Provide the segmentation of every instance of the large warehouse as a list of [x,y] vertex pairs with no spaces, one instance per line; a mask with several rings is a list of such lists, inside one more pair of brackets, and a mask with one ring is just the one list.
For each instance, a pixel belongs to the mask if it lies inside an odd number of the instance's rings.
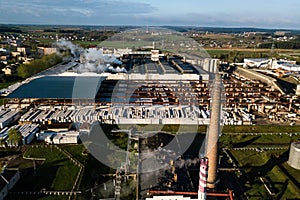
[[[151,55],[135,55],[127,55],[122,58],[122,65],[116,67],[121,68],[127,73],[77,73],[76,68],[71,71],[56,75],[38,77],[21,86],[11,93],[7,98],[18,99],[39,99],[40,105],[56,105],[63,104],[65,109],[74,111],[66,117],[72,121],[77,120],[89,122],[97,120],[107,123],[128,124],[134,123],[145,124],[207,124],[209,120],[209,104],[210,100],[208,84],[210,74],[199,67],[183,61],[180,57],[164,56],[157,61],[151,60]],[[89,120],[75,119],[76,112],[81,109],[88,109],[90,115]],[[49,107],[45,106],[36,109],[41,109],[47,114],[46,117],[52,119],[46,111],[52,109]],[[211,62],[207,59],[207,65],[216,65],[216,62]],[[42,121],[47,119],[43,119],[43,115],[39,115]],[[55,122],[60,120],[53,119]]]

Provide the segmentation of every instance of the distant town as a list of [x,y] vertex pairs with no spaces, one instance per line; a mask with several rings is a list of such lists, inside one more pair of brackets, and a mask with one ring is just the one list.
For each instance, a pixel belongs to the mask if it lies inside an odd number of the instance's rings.
[[0,162],[2,170],[0,181],[0,199],[192,199],[297,199],[300,195],[300,33],[296,30],[287,30],[244,28],[180,27],[57,26],[39,25],[0,25]]

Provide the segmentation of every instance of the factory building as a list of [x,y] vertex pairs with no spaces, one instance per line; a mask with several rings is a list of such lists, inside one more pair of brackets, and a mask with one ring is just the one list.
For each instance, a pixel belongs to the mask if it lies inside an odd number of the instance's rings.
[[[4,128],[0,131],[0,141],[5,141],[8,137],[8,129],[10,128],[6,127]],[[5,144],[2,144],[2,147],[5,147]]]
[[1,108],[0,111],[0,128],[2,129],[7,126],[15,122],[19,119],[20,115],[18,111],[6,109]]
[[39,141],[45,141],[46,139],[46,138],[50,137],[55,134],[57,133],[54,131],[50,131],[46,130],[48,131],[41,131],[36,133],[36,140]]
[[19,131],[21,132],[22,136],[22,143],[25,144],[29,144],[35,139],[35,135],[36,133],[39,129],[39,125],[35,124],[26,124],[21,126],[19,125],[17,126]]
[[[128,124],[194,124],[196,125],[209,124],[209,101],[210,101],[208,84],[209,74],[199,67],[190,64],[177,57],[169,56],[161,58],[162,55],[156,50],[152,50],[152,53],[139,55],[135,52],[122,58],[123,64],[122,68],[126,68],[127,73],[104,73],[100,74],[70,73],[69,72],[58,75],[38,77],[22,85],[9,95],[8,98],[17,99],[40,99],[41,103],[48,106],[31,109],[21,117],[20,123],[36,123],[40,124],[61,123],[84,122],[91,123],[95,121],[99,121],[103,123]],[[215,61],[208,65],[214,69],[216,69],[217,62]],[[55,104],[65,104],[64,109],[55,106]]]
[[263,58],[245,58],[244,61],[244,67],[257,67],[255,68],[265,67],[269,66],[271,62],[271,59]]
[[280,69],[291,72],[299,72],[300,70],[300,66],[296,64],[296,61],[280,60],[276,60],[272,62],[272,69]]
[[43,55],[48,55],[52,54],[57,53],[57,48],[49,47],[38,47],[38,51]]
[[275,69],[281,69],[290,72],[299,72],[300,70],[300,66],[296,64],[296,61],[286,60],[281,59],[277,60],[276,59],[260,58],[245,58],[244,60],[243,67],[260,68],[269,68],[274,70]]
[[[6,129],[5,133],[3,133],[3,136],[7,136],[10,129],[14,129],[19,130],[22,136],[22,144],[29,144],[35,139],[35,135],[39,130],[39,125],[37,124],[26,124],[22,125],[17,125],[10,127],[12,128]],[[19,145],[13,142],[9,140],[6,140],[7,146],[12,147]]]
[[47,134],[43,133],[41,133],[42,135],[39,134],[39,139],[43,138],[44,136],[44,141],[49,144],[77,144],[79,140],[79,132],[75,131],[63,131],[59,132],[47,132]]
[[292,144],[291,142],[289,157],[288,164],[292,167],[296,169],[300,170],[300,142],[293,142]]

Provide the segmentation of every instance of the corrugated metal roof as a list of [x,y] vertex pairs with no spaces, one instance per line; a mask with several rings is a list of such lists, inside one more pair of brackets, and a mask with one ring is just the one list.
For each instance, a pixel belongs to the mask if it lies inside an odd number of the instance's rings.
[[106,78],[105,77],[75,76],[47,76],[39,78],[33,80],[28,83],[21,86],[6,97],[9,98],[38,98],[59,99],[94,99],[102,81]]

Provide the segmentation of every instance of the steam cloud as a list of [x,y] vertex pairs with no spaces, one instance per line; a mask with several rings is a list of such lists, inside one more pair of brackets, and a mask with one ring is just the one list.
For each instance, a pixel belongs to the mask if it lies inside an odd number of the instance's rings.
[[81,53],[82,51],[83,53],[83,48],[79,47],[81,46],[76,45],[75,46],[72,42],[64,40],[58,40],[60,41],[56,42],[55,46],[60,50],[67,51],[65,50],[70,50],[72,56],[76,58],[80,58],[79,57]]
[[175,166],[181,169],[182,168],[186,166],[189,167],[192,165],[195,165],[199,163],[200,161],[200,159],[198,158],[194,158],[196,159],[191,159],[183,160],[185,159],[180,159],[176,161],[175,162]]
[[111,65],[121,65],[122,63],[121,61],[117,59],[114,55],[107,55],[103,54],[103,50],[101,49],[96,49],[92,48],[94,49],[88,49],[83,52],[82,55],[84,62],[79,65],[78,70],[80,72],[95,72],[99,73],[106,72],[118,73],[122,72],[124,73],[128,72],[123,68],[118,67],[120,66],[114,67]]
[[83,61],[83,62],[79,64],[78,68],[76,69],[78,73],[90,72],[103,73],[101,72],[121,73],[125,73],[127,72],[125,68],[119,67],[122,63],[121,61],[116,58],[113,54],[111,55],[107,55],[103,54],[103,50],[94,48],[88,49],[84,49],[78,46],[73,44],[72,42],[63,40],[61,40],[56,43],[56,46],[61,50],[70,50],[71,53],[73,57],[79,59],[79,57],[81,57]]

